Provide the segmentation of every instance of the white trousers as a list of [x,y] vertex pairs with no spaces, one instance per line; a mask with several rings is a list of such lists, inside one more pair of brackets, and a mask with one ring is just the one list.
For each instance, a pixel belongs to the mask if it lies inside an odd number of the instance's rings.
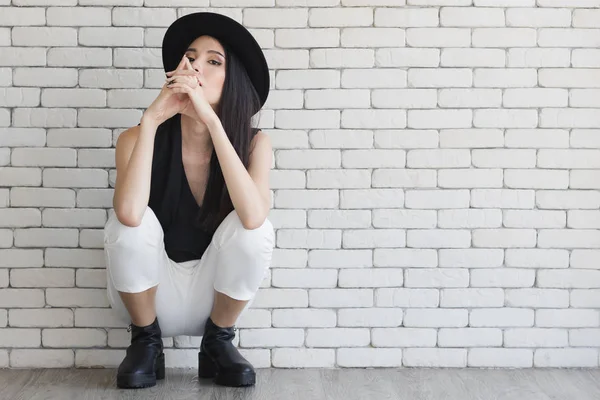
[[107,275],[107,292],[110,304],[126,325],[132,321],[117,291],[137,294],[158,285],[155,299],[157,316],[164,338],[180,335],[202,336],[205,323],[212,310],[215,290],[237,300],[249,301],[242,314],[248,309],[270,266],[275,240],[274,228],[268,219],[258,228],[250,230],[244,228],[235,210],[230,213],[217,228],[210,244],[200,259],[177,263],[169,258],[164,247],[162,226],[151,208],[147,207],[139,226],[131,227],[121,224],[112,209],[104,230],[104,251]]

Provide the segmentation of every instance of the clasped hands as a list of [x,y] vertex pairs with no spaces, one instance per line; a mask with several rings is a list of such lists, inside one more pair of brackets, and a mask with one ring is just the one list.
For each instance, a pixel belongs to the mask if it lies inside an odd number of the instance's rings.
[[187,95],[194,110],[201,121],[207,124],[216,118],[218,118],[214,110],[207,99],[198,73],[192,66],[188,58],[184,55],[178,66],[174,71],[170,71],[166,73],[167,79],[166,87],[173,93]]

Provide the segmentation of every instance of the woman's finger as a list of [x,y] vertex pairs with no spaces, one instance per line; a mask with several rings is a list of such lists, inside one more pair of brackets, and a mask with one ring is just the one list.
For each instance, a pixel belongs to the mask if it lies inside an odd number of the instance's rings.
[[196,73],[195,71],[185,70],[174,70],[176,71],[171,71],[166,73],[167,78],[168,77],[174,75],[195,75]]

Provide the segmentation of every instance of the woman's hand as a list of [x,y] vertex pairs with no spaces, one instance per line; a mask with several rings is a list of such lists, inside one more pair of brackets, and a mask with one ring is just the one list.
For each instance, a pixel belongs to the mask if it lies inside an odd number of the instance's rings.
[[[167,83],[165,83],[156,99],[153,102],[146,110],[143,115],[142,120],[146,121],[150,121],[158,126],[168,119],[182,111],[191,104],[189,96],[177,94],[171,90]],[[184,61],[183,58],[180,64],[179,63],[178,69],[184,65]]]
[[183,68],[172,71],[167,73],[167,87],[174,93],[186,95],[190,102],[188,106],[192,106],[199,119],[204,123],[208,124],[218,118],[214,110],[206,98],[202,85],[197,73],[193,68],[185,56],[183,62]]

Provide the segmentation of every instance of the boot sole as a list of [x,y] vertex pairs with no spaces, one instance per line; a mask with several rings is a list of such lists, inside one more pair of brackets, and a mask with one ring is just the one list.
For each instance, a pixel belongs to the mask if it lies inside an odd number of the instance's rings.
[[117,375],[117,386],[124,389],[137,388],[146,388],[155,386],[157,380],[161,380],[165,378],[165,362],[164,353],[161,353],[157,358],[154,373],[148,374],[125,374]]
[[236,387],[251,386],[255,384],[256,380],[256,375],[254,372],[237,374],[220,374],[217,367],[210,358],[203,353],[198,353],[198,377],[202,379],[207,379],[214,378],[214,383],[223,386]]

